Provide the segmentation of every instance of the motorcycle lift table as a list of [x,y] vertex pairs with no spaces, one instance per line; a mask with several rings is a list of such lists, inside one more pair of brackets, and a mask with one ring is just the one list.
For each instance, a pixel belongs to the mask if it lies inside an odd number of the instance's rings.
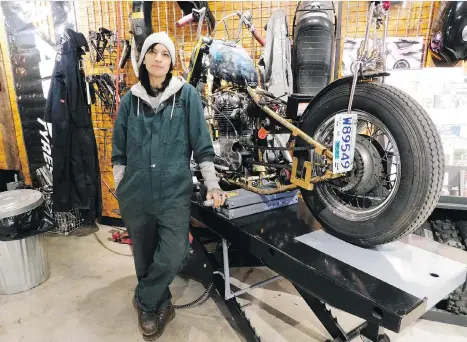
[[[235,298],[246,292],[282,277],[290,281],[332,337],[331,341],[340,342],[349,341],[358,336],[374,342],[390,341],[383,328],[397,333],[413,323],[454,290],[467,281],[467,253],[416,235],[411,235],[401,240],[371,249],[362,248],[349,244],[326,233],[308,211],[302,200],[296,204],[230,220],[213,209],[192,202],[191,216],[197,224],[191,227],[194,249],[202,249],[208,261],[205,266],[212,275],[215,288],[224,300],[233,318],[247,341],[261,341]],[[279,275],[237,292],[231,290],[229,268],[266,266]],[[345,332],[325,304],[362,318],[365,322],[349,332]]]

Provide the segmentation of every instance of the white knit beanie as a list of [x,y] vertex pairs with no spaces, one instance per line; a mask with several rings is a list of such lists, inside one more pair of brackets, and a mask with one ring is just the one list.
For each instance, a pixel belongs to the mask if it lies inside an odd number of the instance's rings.
[[144,59],[146,53],[150,46],[154,44],[161,44],[165,46],[168,50],[171,57],[172,62],[172,66],[175,66],[176,58],[175,45],[166,32],[160,32],[158,33],[154,33],[148,36],[145,40],[142,47],[140,57],[138,63],[138,67],[140,67]]

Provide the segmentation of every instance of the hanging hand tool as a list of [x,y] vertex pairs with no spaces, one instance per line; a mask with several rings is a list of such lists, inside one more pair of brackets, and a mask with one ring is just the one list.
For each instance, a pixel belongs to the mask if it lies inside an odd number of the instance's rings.
[[126,40],[122,40],[124,45],[123,50],[119,63],[119,68],[124,68],[126,64],[126,63],[130,57],[131,53],[131,46],[128,40],[124,39]]
[[[90,30],[88,38],[93,48],[91,54],[92,61],[95,62],[99,62],[103,60],[104,60],[103,54],[103,50],[102,53],[100,47],[101,38],[100,34],[98,32]],[[92,56],[94,55],[93,51],[95,51],[96,55]],[[96,58],[92,58],[92,57],[94,57]]]
[[101,27],[97,32],[90,30],[88,38],[92,46],[96,53],[95,62],[104,61],[104,56],[107,46],[110,54],[112,54],[115,38],[115,34],[111,30]]

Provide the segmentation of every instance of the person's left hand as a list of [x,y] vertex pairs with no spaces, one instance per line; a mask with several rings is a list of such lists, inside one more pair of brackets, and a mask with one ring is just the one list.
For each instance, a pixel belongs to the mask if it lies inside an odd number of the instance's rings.
[[227,198],[227,193],[226,193],[220,189],[216,188],[208,191],[206,196],[206,200],[213,200],[213,206],[214,208],[218,208],[222,206]]

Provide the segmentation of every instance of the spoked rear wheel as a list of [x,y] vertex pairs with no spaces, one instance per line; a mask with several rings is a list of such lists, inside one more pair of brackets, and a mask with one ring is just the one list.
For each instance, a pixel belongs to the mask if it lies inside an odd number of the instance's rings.
[[[305,203],[327,231],[346,241],[363,246],[372,246],[386,243],[400,238],[418,228],[426,219],[435,207],[439,197],[444,173],[444,159],[442,145],[435,127],[428,115],[416,101],[398,89],[383,84],[366,83],[357,85],[352,111],[358,116],[357,136],[353,170],[342,178],[327,182],[317,184],[314,191],[301,190]],[[307,109],[300,128],[318,141],[332,149],[333,141],[334,118],[336,114],[346,112],[350,93],[350,84],[343,84],[332,89],[314,101]],[[300,163],[311,159],[316,165],[321,163],[318,156],[304,152],[297,152]],[[315,175],[321,174],[324,170],[314,166]],[[307,146],[303,140],[298,139],[297,146]]]
[[[352,221],[367,220],[377,217],[394,199],[400,184],[401,174],[401,166],[399,149],[394,138],[386,126],[374,116],[368,113],[360,111],[353,111],[358,117],[355,164],[353,169],[345,178],[321,184],[316,188],[317,194],[322,202],[338,216]],[[333,137],[334,115],[324,122],[317,128],[314,138],[328,146],[332,146]],[[311,157],[315,163],[319,163],[319,157],[316,155]],[[318,170],[318,174],[322,173]]]

